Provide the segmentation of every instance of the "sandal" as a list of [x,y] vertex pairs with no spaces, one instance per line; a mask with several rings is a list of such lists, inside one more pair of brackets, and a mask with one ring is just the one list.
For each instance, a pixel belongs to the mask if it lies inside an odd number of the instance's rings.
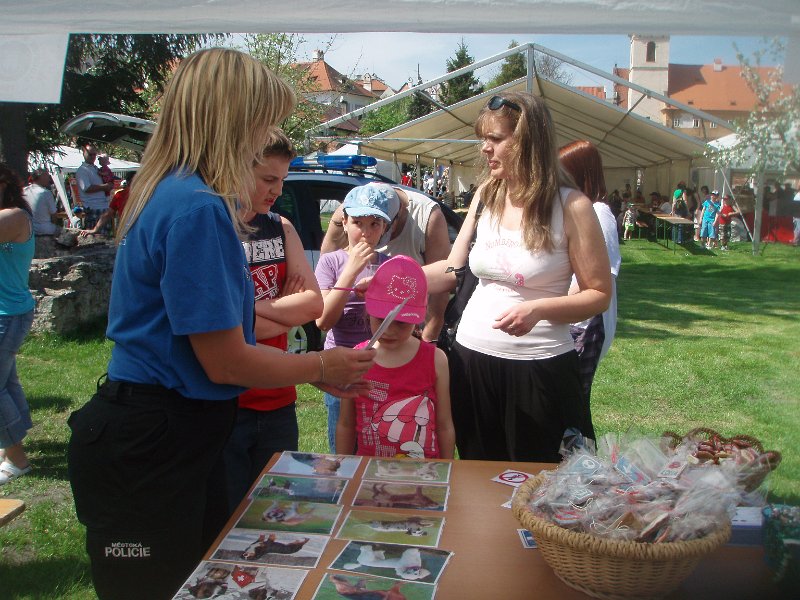
[[4,460],[0,465],[0,485],[10,482],[30,472],[32,468],[30,464],[23,468],[17,468],[14,464],[7,460]]

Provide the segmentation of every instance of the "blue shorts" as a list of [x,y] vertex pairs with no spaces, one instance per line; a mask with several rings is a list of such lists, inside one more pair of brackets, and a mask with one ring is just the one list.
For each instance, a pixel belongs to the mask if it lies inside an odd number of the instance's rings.
[[717,235],[715,230],[713,221],[703,220],[701,226],[700,233],[700,237],[705,238],[716,239]]

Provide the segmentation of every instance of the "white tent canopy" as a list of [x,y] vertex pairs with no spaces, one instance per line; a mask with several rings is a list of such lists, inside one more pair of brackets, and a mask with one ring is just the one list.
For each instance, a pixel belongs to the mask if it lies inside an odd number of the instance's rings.
[[[84,161],[82,153],[79,149],[67,146],[58,146],[53,153],[42,160],[33,159],[29,160],[29,166],[33,168],[40,167],[50,168],[55,167],[64,173],[68,173],[75,172]],[[109,166],[111,170],[117,173],[124,173],[130,171],[134,171],[139,169],[139,163],[122,160],[110,156]]]
[[[544,98],[553,117],[559,146],[576,139],[587,139],[598,145],[606,168],[646,168],[678,161],[689,160],[704,150],[704,141],[668,129],[654,122],[620,109],[614,105],[554,81],[538,78],[535,82],[533,93]],[[412,163],[419,157],[425,162],[436,162],[473,166],[478,163],[478,141],[474,133],[473,124],[489,97],[499,91],[526,90],[526,80],[516,82],[479,95],[449,107],[447,111],[440,110],[380,134],[359,141],[362,152],[383,159]]]
[[387,3],[370,0],[343,0],[334,5],[324,0],[307,0],[299,4],[275,0],[138,0],[133,7],[128,0],[107,0],[99,10],[96,1],[73,0],[66,6],[62,0],[29,0],[25,2],[4,0],[0,28],[0,101],[59,102],[68,33],[92,32],[97,33],[326,32],[389,31],[476,33],[630,34],[639,33],[788,36],[791,40],[786,73],[800,72],[800,3],[796,0],[685,0],[676,3],[659,0],[395,0]]

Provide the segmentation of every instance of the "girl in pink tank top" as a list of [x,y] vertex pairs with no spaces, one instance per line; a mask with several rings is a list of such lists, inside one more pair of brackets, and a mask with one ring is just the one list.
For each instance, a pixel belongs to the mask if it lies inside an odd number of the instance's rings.
[[[336,434],[337,453],[386,457],[453,458],[455,438],[450,408],[449,375],[446,354],[434,345],[422,341],[413,335],[415,327],[424,321],[427,304],[427,283],[421,268],[413,259],[401,255],[388,260],[379,267],[366,292],[366,310],[370,318],[370,326],[374,335],[392,309],[405,300],[405,304],[374,345],[377,352],[374,365],[364,377],[372,384],[369,393],[354,399],[342,399]],[[366,342],[356,347],[367,346]]]

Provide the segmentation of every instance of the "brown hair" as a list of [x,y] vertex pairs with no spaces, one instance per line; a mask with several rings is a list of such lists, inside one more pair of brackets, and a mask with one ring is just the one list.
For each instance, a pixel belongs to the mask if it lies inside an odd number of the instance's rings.
[[4,163],[0,163],[0,184],[6,184],[5,190],[0,197],[0,209],[11,208],[20,208],[31,214],[31,209],[28,203],[23,196],[22,182],[17,173]]
[[[487,105],[480,112],[475,124],[475,134],[482,139],[492,120],[499,118],[507,120],[513,132],[511,145],[515,158],[509,166],[510,178],[520,183],[510,199],[523,202],[522,234],[525,247],[532,251],[552,249],[553,245],[550,223],[553,203],[558,195],[560,187],[576,187],[571,177],[561,166],[556,155],[556,135],[551,116],[543,100],[527,92],[506,92],[502,97],[520,106],[520,111],[503,104],[498,110],[490,110]],[[493,179],[486,167],[480,181],[480,199],[493,218],[499,220],[503,213],[506,196],[510,194],[505,180]]]
[[603,201],[607,193],[604,176],[601,156],[596,146],[588,140],[576,140],[562,147],[559,151],[559,158],[562,165],[573,178],[578,187],[592,202]]

